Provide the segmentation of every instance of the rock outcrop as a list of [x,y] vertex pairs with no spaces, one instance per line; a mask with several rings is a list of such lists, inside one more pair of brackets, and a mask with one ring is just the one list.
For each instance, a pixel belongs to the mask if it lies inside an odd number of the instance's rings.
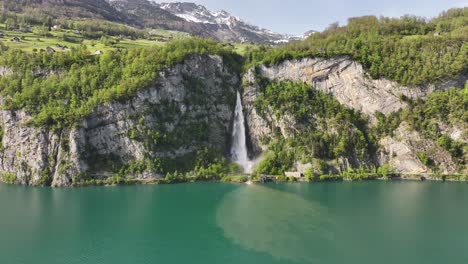
[[248,147],[253,158],[259,155],[264,151],[268,150],[268,145],[262,144],[262,140],[264,137],[268,137],[272,135],[272,130],[270,125],[273,121],[273,118],[268,116],[264,117],[260,116],[254,106],[254,103],[260,92],[260,88],[256,81],[255,71],[251,68],[243,77],[243,83],[248,85],[244,87],[243,92],[243,100],[245,120],[247,124],[248,139]]
[[[385,137],[379,142],[381,147],[380,158],[380,164],[388,164],[398,172],[400,173],[413,174],[430,173],[429,165],[435,166],[440,169],[442,173],[457,173],[457,167],[449,153],[434,142],[425,138],[417,132],[411,129],[409,125],[403,122],[398,129],[394,133],[394,137]],[[429,153],[428,158],[431,164],[423,164],[419,157],[420,153]]]
[[[115,102],[102,105],[96,108],[91,115],[72,128],[53,131],[46,128],[39,128],[28,125],[32,117],[24,111],[0,111],[0,120],[4,134],[2,142],[3,150],[0,155],[0,169],[2,173],[12,173],[17,175],[17,184],[68,186],[78,177],[106,178],[112,175],[113,166],[154,158],[165,158],[176,159],[205,147],[212,147],[226,152],[230,143],[230,130],[235,104],[236,92],[240,85],[239,74],[231,72],[220,56],[203,56],[193,55],[182,63],[162,73],[152,87],[140,90],[132,99],[124,102]],[[144,173],[133,177],[157,177],[158,175]]]

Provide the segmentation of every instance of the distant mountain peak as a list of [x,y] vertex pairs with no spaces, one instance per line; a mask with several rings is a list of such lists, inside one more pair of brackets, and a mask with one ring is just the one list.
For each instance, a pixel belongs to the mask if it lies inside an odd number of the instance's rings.
[[204,6],[193,3],[187,2],[177,2],[173,3],[163,3],[159,4],[161,8],[173,14],[190,22],[209,24],[222,24],[230,26],[234,22],[241,22],[240,18],[233,16],[228,12],[224,10],[216,11],[211,11]]
[[220,41],[241,43],[246,42],[265,44],[279,44],[288,42],[298,38],[274,32],[251,24],[240,18],[233,15],[226,10],[212,11],[202,5],[189,2],[163,3],[152,0],[0,0],[1,6],[5,10],[15,12],[23,12],[27,8],[31,8],[54,18],[103,19],[141,28],[174,30],[188,33],[194,36],[211,38]]
[[271,44],[288,42],[290,37],[286,35],[280,34],[267,29],[264,29],[246,22],[240,18],[231,14],[227,10],[212,11],[202,5],[188,2],[162,3],[157,3],[153,1],[156,4],[162,9],[188,22],[206,25],[217,39],[225,41],[244,42],[269,43]]

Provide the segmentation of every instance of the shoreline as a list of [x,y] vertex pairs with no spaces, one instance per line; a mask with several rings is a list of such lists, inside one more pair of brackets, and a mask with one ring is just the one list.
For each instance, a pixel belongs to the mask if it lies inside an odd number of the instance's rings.
[[445,182],[468,182],[468,175],[447,175],[425,174],[397,174],[386,177],[374,175],[345,176],[339,175],[324,175],[315,177],[311,179],[304,177],[298,178],[294,177],[274,176],[269,176],[265,175],[253,178],[246,175],[241,176],[233,175],[220,178],[205,179],[195,178],[182,178],[169,180],[165,178],[139,179],[132,178],[122,179],[118,182],[113,182],[112,179],[100,180],[91,180],[86,182],[74,183],[69,186],[40,186],[11,183],[0,180],[0,184],[37,187],[66,188],[102,187],[128,186],[147,185],[165,185],[191,183],[225,183],[246,184],[285,183],[308,183],[312,184],[316,183],[339,182],[353,182],[376,181],[388,181]]

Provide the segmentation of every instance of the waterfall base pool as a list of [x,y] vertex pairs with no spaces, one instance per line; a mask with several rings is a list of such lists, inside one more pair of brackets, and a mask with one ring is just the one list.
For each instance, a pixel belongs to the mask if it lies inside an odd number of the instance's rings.
[[37,188],[0,185],[0,263],[17,264],[85,264],[170,263],[230,264],[238,263],[267,264],[309,263],[332,264],[348,263],[352,264],[397,263],[424,264],[468,264],[468,183],[404,182],[363,182],[356,183],[236,185],[219,183],[70,189]]

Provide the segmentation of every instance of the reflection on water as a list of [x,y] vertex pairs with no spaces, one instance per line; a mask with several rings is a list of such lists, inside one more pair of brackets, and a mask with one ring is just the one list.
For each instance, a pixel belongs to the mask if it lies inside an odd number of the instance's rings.
[[322,259],[328,252],[334,252],[332,243],[333,237],[333,224],[330,219],[325,208],[315,202],[306,200],[295,194],[281,191],[258,185],[253,185],[243,188],[239,188],[225,196],[217,210],[217,224],[223,229],[225,237],[246,249],[269,254],[274,257],[291,261],[306,261],[310,263],[318,259]]

